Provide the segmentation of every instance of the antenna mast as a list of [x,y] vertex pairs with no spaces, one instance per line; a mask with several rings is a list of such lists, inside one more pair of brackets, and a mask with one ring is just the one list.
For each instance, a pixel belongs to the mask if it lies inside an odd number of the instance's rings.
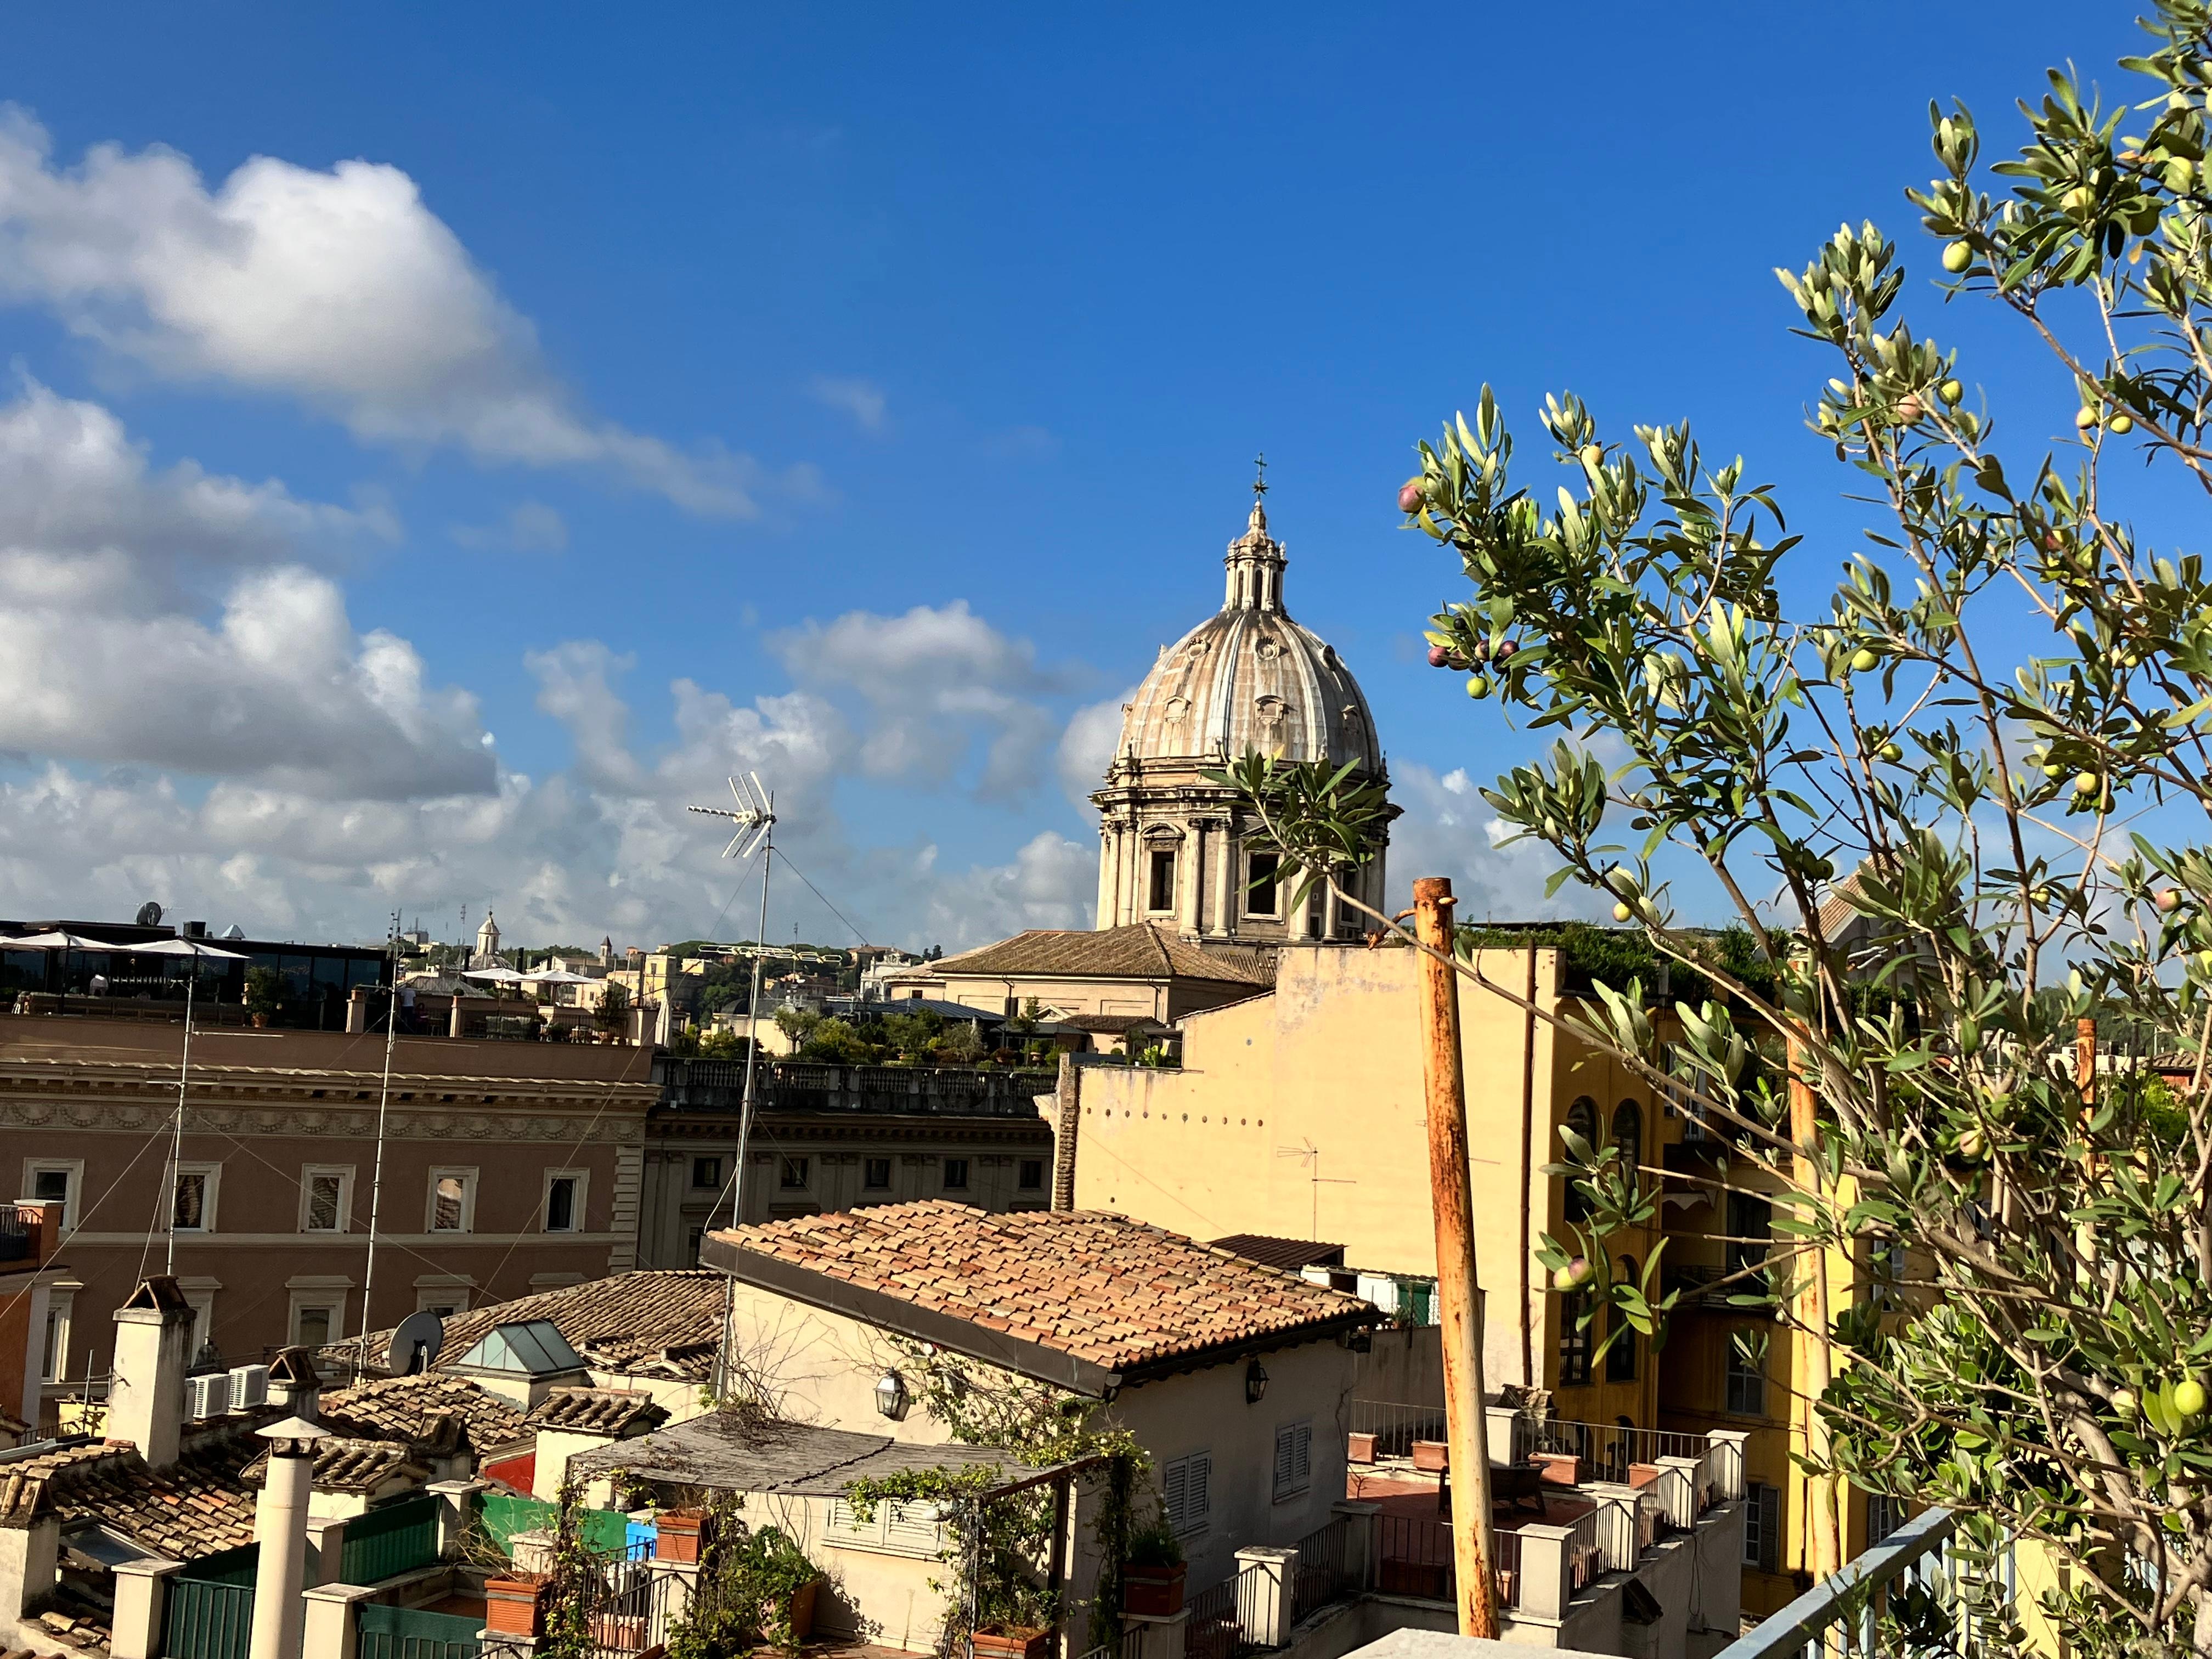
[[[361,1316],[362,1320],[356,1366],[356,1381],[366,1369],[367,1355],[366,1340],[371,1328],[371,1297],[374,1287],[380,1209],[380,1196],[391,1078],[397,1027],[399,913],[394,911],[388,953],[389,1000],[387,1009],[387,1031],[379,1105],[368,1242]],[[349,1205],[352,1194],[346,1192],[343,1196]]]

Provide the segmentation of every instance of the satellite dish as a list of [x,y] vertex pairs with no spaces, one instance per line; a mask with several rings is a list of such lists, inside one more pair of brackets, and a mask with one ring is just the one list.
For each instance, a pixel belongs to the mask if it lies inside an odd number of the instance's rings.
[[135,925],[149,927],[159,925],[164,913],[161,906],[156,902],[149,901],[141,906],[137,914]]
[[442,1320],[433,1310],[422,1310],[406,1317],[394,1331],[386,1354],[386,1370],[392,1376],[411,1376],[427,1371],[443,1346]]

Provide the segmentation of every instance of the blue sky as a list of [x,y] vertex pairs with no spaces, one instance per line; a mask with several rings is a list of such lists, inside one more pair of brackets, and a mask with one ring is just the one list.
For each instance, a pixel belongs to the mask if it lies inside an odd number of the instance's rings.
[[[1820,587],[1863,518],[1801,415],[1829,367],[1800,340],[1774,277],[1844,220],[1874,216],[1932,268],[1901,190],[1927,179],[1926,101],[1964,96],[2000,140],[2050,62],[2108,68],[2134,41],[2128,8],[1861,6],[1849,16],[1778,7],[1469,9],[1442,19],[1329,8],[671,9],[652,13],[494,6],[39,12],[13,20],[0,94],[17,112],[0,154],[0,459],[21,510],[1,509],[0,823],[0,912],[114,915],[144,897],[278,934],[374,934],[394,904],[430,923],[496,902],[510,939],[654,941],[711,930],[732,884],[714,835],[679,810],[744,763],[784,787],[799,865],[876,939],[962,945],[1022,926],[1086,924],[1095,843],[1078,786],[1152,653],[1212,610],[1256,450],[1266,450],[1292,611],[1346,653],[1372,699],[1407,811],[1395,873],[1451,872],[1498,915],[1526,913],[1531,860],[1493,854],[1458,770],[1481,783],[1530,745],[1417,660],[1417,630],[1456,578],[1390,508],[1414,442],[1490,380],[1526,434],[1542,392],[1571,386],[1610,426],[1683,418],[1784,490]],[[2057,431],[2070,400],[2014,337],[1937,307],[1913,301],[1997,404]],[[783,915],[825,940],[844,930],[795,889]]]

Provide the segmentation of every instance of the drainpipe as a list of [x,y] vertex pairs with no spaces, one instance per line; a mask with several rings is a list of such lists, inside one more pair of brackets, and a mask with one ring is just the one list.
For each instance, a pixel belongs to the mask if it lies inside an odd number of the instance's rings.
[[257,1431],[270,1443],[264,1483],[257,1503],[255,1531],[258,1551],[249,1659],[301,1659],[304,1615],[303,1599],[307,1520],[312,1486],[315,1443],[328,1432],[302,1418],[293,1417]]

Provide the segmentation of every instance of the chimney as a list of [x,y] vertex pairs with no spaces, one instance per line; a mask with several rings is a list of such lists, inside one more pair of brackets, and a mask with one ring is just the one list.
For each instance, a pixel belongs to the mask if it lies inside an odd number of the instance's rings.
[[321,1382],[309,1348],[295,1346],[283,1350],[267,1372],[266,1397],[269,1405],[297,1418],[313,1419],[318,1406]]
[[149,1468],[162,1469],[176,1462],[195,1316],[173,1277],[159,1276],[144,1280],[113,1316],[117,1328],[106,1434],[109,1439],[127,1440],[137,1446]]
[[203,939],[207,937],[207,924],[203,921],[188,921],[182,925],[181,933],[185,939]]

